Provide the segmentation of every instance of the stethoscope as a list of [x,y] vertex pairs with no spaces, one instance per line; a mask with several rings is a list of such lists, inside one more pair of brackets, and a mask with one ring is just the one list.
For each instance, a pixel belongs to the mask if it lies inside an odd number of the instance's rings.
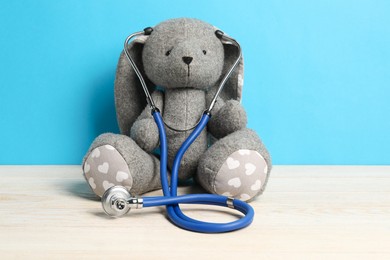
[[[175,157],[171,172],[171,182],[169,186],[167,175],[167,157],[168,151],[166,134],[163,119],[149,92],[143,77],[129,53],[127,48],[130,41],[133,37],[144,35],[150,35],[154,28],[148,27],[142,31],[134,33],[127,37],[124,44],[124,51],[127,58],[139,79],[145,93],[147,102],[151,109],[152,115],[158,127],[160,142],[160,174],[163,196],[149,197],[133,197],[123,186],[114,186],[108,189],[102,196],[102,205],[105,212],[109,215],[115,217],[121,216],[129,212],[131,208],[139,209],[145,207],[166,206],[167,214],[170,220],[177,226],[184,229],[198,232],[209,233],[217,233],[233,231],[246,227],[252,223],[254,215],[254,210],[250,205],[243,201],[229,197],[212,194],[199,194],[177,195],[178,175],[181,159],[186,151],[206,126],[211,116],[211,111],[215,105],[216,101],[226,82],[238,64],[242,55],[239,43],[234,39],[226,35],[221,31],[217,30],[216,35],[219,39],[231,42],[238,47],[239,53],[238,57],[230,69],[226,74],[220,83],[218,89],[213,98],[208,109],[203,114],[198,123],[190,129],[180,129],[177,131],[184,131],[193,130],[186,140],[182,144]],[[237,220],[226,223],[214,223],[199,221],[185,215],[180,209],[179,204],[200,204],[220,206],[226,207],[240,211],[244,216]]]

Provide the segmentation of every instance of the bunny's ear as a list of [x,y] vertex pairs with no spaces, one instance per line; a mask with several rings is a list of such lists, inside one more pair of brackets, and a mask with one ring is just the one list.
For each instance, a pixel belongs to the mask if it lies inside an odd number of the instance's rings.
[[[233,99],[241,102],[243,84],[244,76],[244,64],[242,55],[240,61],[228,80],[221,94],[221,96],[224,100],[228,100]],[[236,60],[239,54],[238,48],[230,42],[223,40],[222,41],[224,48],[224,64],[222,72],[222,77],[224,77],[231,67]]]
[[[244,64],[242,56],[237,66],[227,81],[219,97],[225,101],[233,99],[234,100],[241,101],[243,84],[244,76]],[[230,42],[222,39],[222,43],[224,48],[224,63],[220,79],[217,83],[215,87],[208,92],[208,99],[212,100],[211,99],[216,91],[220,83],[223,78],[231,68],[234,63],[239,55],[239,50],[237,46]]]
[[[126,57],[123,50],[118,61],[115,82],[115,102],[117,118],[121,134],[129,135],[131,127],[137,118],[146,106],[146,98],[140,82],[138,78]],[[146,40],[148,36],[139,36],[128,45],[128,50],[132,58],[138,67],[145,80],[151,93],[154,88],[153,84],[146,78],[142,62],[142,51]]]

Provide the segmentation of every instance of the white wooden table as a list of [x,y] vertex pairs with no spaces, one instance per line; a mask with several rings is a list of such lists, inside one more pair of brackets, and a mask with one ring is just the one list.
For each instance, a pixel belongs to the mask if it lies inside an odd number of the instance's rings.
[[[253,224],[244,230],[216,235],[194,233],[177,228],[168,221],[163,207],[134,210],[126,217],[118,219],[110,219],[103,213],[100,203],[94,196],[83,179],[80,166],[0,166],[0,259],[50,258],[95,259],[169,259],[313,259],[390,259],[390,166],[363,167],[345,166],[275,166],[266,192],[255,201],[251,203],[256,213]],[[210,221],[230,221],[237,217],[228,209],[221,212],[219,207],[183,206],[187,214],[193,217]],[[196,188],[180,188],[180,192],[198,192]],[[153,195],[162,194],[157,190]]]

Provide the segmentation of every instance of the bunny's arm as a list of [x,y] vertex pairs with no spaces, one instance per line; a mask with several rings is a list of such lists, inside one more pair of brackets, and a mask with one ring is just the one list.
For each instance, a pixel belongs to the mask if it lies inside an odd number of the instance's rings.
[[[150,152],[154,150],[158,146],[159,142],[159,136],[157,127],[152,115],[151,110],[149,106],[147,106],[134,123],[131,129],[130,135],[133,140],[145,151]],[[163,102],[164,98],[162,92],[155,90],[151,95],[153,99],[155,104],[162,114],[163,112]]]
[[221,99],[218,99],[215,108],[215,113],[213,110],[212,116],[210,120],[208,125],[208,129],[213,136],[219,139],[224,137],[232,133],[241,129],[245,128],[247,123],[247,118],[246,113],[243,107],[238,100],[229,100],[225,102]]

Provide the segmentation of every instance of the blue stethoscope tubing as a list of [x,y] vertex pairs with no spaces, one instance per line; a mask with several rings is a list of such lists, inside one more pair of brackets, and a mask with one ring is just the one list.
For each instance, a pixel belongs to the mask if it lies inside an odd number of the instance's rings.
[[157,110],[152,112],[153,116],[158,128],[160,139],[160,171],[162,188],[164,196],[152,197],[143,197],[143,206],[146,207],[160,206],[165,205],[167,210],[167,214],[170,220],[177,226],[184,229],[197,232],[208,233],[219,233],[232,231],[244,228],[252,223],[254,216],[254,209],[247,203],[237,199],[232,199],[232,203],[231,207],[241,212],[245,215],[237,220],[226,223],[214,223],[199,221],[186,216],[180,209],[179,204],[202,204],[229,207],[228,202],[229,198],[225,196],[210,194],[193,194],[177,196],[178,174],[181,160],[184,154],[189,147],[199,135],[206,126],[210,118],[210,113],[204,113],[198,124],[189,136],[183,143],[177,153],[174,160],[171,173],[171,183],[169,186],[167,175],[167,158],[168,148],[164,124],[160,112]]

